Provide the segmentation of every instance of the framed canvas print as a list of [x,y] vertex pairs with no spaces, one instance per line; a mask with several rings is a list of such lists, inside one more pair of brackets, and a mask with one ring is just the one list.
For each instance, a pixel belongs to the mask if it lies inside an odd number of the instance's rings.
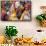
[[8,1],[4,0],[5,1],[2,0],[1,3],[1,20],[4,21],[30,21],[31,19],[31,1],[29,0],[6,0]]

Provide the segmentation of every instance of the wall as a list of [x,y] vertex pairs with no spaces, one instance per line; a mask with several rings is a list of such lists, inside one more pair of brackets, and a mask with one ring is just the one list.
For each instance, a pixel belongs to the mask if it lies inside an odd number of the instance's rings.
[[[46,28],[42,27],[39,26],[35,18],[36,16],[37,15],[41,13],[40,6],[45,5],[46,5],[46,0],[31,0],[32,2],[32,13],[31,17],[32,15],[32,20],[29,22],[24,22],[24,21],[22,22],[18,21],[20,22],[15,22],[11,21],[13,22],[8,21],[10,22],[5,21],[4,23],[4,21],[0,21],[0,35],[4,34],[5,29],[4,31],[6,25],[13,25],[17,27],[18,31],[19,31],[18,36],[22,36],[20,35],[24,34],[22,35],[30,37],[35,34],[35,37],[37,35],[38,36],[42,34],[43,36],[43,33],[37,33],[36,31],[37,29],[41,29],[44,30],[44,33],[46,36],[45,31],[46,33]],[[40,37],[42,38],[41,35]]]

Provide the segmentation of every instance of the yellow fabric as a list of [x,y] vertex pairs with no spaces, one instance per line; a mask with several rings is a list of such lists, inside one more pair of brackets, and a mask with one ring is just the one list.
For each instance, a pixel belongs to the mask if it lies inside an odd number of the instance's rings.
[[9,20],[16,20],[16,13],[15,9],[11,12],[13,13],[9,16]]
[[43,37],[42,42],[46,42],[46,38],[44,38]]
[[0,44],[3,44],[5,41],[5,37],[4,36],[0,36]]
[[27,10],[25,10],[22,14],[20,20],[24,20],[24,16],[30,12]]

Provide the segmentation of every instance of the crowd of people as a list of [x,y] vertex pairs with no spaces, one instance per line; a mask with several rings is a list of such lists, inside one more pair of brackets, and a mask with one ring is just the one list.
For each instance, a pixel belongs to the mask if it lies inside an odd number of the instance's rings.
[[9,21],[12,20],[10,21],[17,20],[30,20],[31,18],[31,1],[2,1],[1,4],[1,20],[5,21]]

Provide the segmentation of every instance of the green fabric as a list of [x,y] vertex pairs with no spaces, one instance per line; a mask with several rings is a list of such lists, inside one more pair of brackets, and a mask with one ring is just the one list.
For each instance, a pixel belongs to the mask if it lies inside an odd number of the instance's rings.
[[46,20],[46,14],[41,14],[37,16],[36,19],[40,21],[45,20]]
[[5,35],[6,33],[6,37],[7,35],[10,39],[12,36],[16,36],[18,32],[15,26],[6,26],[6,30],[5,28],[6,32]]

